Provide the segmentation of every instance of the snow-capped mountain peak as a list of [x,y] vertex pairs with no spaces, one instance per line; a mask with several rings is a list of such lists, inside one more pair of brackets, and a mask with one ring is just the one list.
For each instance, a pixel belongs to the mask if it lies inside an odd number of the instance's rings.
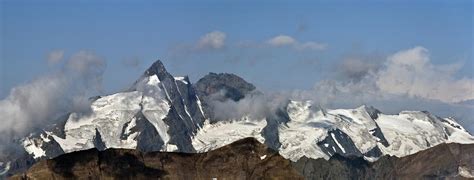
[[92,148],[118,148],[137,149],[141,151],[160,151],[201,152],[217,148],[246,137],[253,137],[272,148],[279,151],[284,157],[296,161],[302,157],[327,159],[335,154],[347,156],[360,156],[372,161],[383,155],[406,156],[445,142],[474,143],[474,137],[452,118],[440,118],[425,111],[404,111],[394,115],[385,114],[373,107],[364,105],[353,109],[325,109],[310,101],[288,101],[283,107],[276,110],[275,115],[257,119],[247,116],[235,119],[214,119],[212,106],[209,106],[212,94],[224,90],[228,93],[223,97],[231,101],[239,101],[250,94],[255,95],[255,87],[236,75],[211,73],[193,85],[187,76],[175,77],[168,73],[161,61],[155,61],[135,83],[130,90],[96,98],[91,105],[92,113],[87,115],[74,113],[70,113],[61,124],[56,125],[55,130],[45,130],[41,133],[27,137],[22,142],[25,151],[36,159],[53,157],[63,153]]
[[[205,119],[203,109],[194,89],[187,77],[174,77],[166,71],[161,61],[155,61],[135,83],[129,91],[121,92],[110,95],[99,97],[93,101],[91,107],[92,113],[87,115],[71,113],[60,127],[64,133],[56,133],[46,130],[38,136],[26,137],[23,143],[26,151],[35,158],[48,157],[53,157],[63,153],[97,147],[97,144],[101,144],[106,148],[119,148],[138,149],[142,151],[176,151],[191,152],[195,151],[191,144],[191,138],[203,124]],[[53,152],[51,146],[61,150]]]

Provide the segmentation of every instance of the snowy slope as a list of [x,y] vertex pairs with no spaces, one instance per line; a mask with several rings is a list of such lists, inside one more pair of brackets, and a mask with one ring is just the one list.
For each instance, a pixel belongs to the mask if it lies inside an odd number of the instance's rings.
[[262,129],[266,124],[266,120],[253,120],[246,117],[239,120],[223,121],[211,124],[207,120],[203,127],[193,138],[193,147],[199,152],[206,152],[220,147],[231,143],[244,138],[249,137],[254,137],[263,144],[265,140],[261,133]]
[[[304,156],[311,158],[328,158],[335,153],[346,155],[360,155],[371,161],[384,154],[394,155],[399,157],[409,155],[445,142],[468,143],[474,143],[474,138],[452,119],[441,119],[426,112],[410,111],[402,112],[397,115],[386,115],[378,112],[375,119],[371,117],[371,108],[364,106],[354,109],[345,109],[325,110],[312,105],[309,101],[305,102],[291,101],[287,109],[290,120],[286,125],[281,125],[278,129],[281,146],[278,150],[284,157],[295,161]],[[237,137],[251,136],[263,141],[261,134],[254,131],[264,128],[265,123],[252,123],[246,124],[246,122],[265,122],[265,121],[244,120],[221,123],[213,125],[205,125],[205,130],[201,131],[193,140],[193,144],[198,151],[204,151],[223,146]]]

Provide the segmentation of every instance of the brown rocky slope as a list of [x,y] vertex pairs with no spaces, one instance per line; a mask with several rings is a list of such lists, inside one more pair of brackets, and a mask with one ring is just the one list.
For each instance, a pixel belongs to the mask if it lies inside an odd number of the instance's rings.
[[245,138],[218,149],[204,153],[193,154],[158,152],[142,153],[136,150],[116,149],[109,149],[101,152],[93,149],[66,154],[50,160],[44,160],[34,165],[24,173],[13,176],[11,179],[141,179],[277,179],[420,179],[465,179],[474,178],[474,144],[441,144],[426,150],[401,158],[385,156],[373,163],[368,162],[359,157],[349,158],[338,155],[333,156],[330,160],[301,158],[298,162],[291,162],[285,159],[276,152],[252,138]]

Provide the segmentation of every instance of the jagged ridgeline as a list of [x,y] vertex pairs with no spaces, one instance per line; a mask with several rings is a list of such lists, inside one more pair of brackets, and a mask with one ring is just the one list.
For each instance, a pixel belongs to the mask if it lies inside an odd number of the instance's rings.
[[293,162],[298,162],[302,157],[313,159],[323,158],[327,160],[334,156],[354,157],[373,162],[385,155],[402,157],[424,150],[442,143],[474,143],[474,138],[452,118],[442,118],[424,111],[404,111],[394,115],[385,114],[373,107],[363,105],[354,109],[324,109],[308,101],[296,101],[289,99],[280,107],[271,110],[270,115],[257,118],[244,115],[227,119],[220,119],[214,116],[216,109],[212,105],[215,101],[224,102],[239,103],[250,98],[259,98],[266,95],[256,90],[257,88],[236,75],[224,73],[210,73],[193,84],[187,76],[177,78],[168,72],[161,61],[155,61],[127,91],[92,98],[91,113],[86,115],[73,112],[68,112],[55,124],[24,138],[19,142],[24,152],[20,157],[11,157],[0,160],[9,167],[8,174],[13,174],[30,166],[35,161],[52,158],[67,153],[94,148],[101,150],[114,148],[133,149],[143,152],[176,152],[193,153],[206,152],[219,148],[246,137],[254,138]]

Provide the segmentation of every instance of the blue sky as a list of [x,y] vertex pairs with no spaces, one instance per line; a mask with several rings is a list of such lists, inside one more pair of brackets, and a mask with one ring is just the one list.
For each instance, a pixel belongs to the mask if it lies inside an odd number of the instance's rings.
[[[53,50],[63,50],[65,58],[80,50],[89,50],[104,58],[108,64],[104,74],[104,92],[113,92],[124,88],[133,82],[146,67],[157,59],[162,59],[174,75],[190,75],[193,82],[208,72],[232,72],[242,76],[263,89],[309,89],[320,79],[331,76],[330,72],[346,57],[355,54],[367,55],[378,54],[383,57],[401,50],[421,46],[429,50],[432,64],[449,64],[455,62],[464,62],[463,67],[456,73],[457,77],[467,76],[472,78],[473,60],[472,32],[473,20],[472,1],[414,1],[386,2],[372,1],[358,2],[348,1],[330,2],[322,1],[318,2],[262,1],[255,2],[251,1],[199,1],[158,2],[144,1],[133,2],[119,1],[1,1],[1,38],[0,97],[6,97],[11,88],[54,70],[58,67],[48,65],[46,56]],[[299,41],[312,41],[328,44],[325,50],[313,52],[303,52],[285,49],[274,50],[268,48],[256,50],[252,48],[233,50],[234,46],[242,42],[258,43],[279,35],[288,35]],[[226,52],[190,52],[181,49],[198,41],[203,35],[213,31],[220,31],[226,34]],[[124,61],[136,59],[140,66],[135,68],[124,66]],[[239,53],[245,54],[237,58]]]
[[[256,1],[175,1],[171,2],[137,1],[17,1],[3,0],[0,4],[1,45],[0,50],[0,99],[20,99],[24,96],[36,97],[40,93],[47,100],[59,100],[50,96],[52,91],[67,95],[64,91],[84,93],[78,84],[83,83],[88,88],[93,86],[95,91],[88,91],[88,95],[107,94],[127,89],[154,60],[161,59],[171,73],[177,76],[186,75],[194,82],[209,72],[227,72],[237,74],[266,92],[281,92],[293,98],[314,100],[331,108],[352,108],[364,104],[374,105],[386,113],[396,113],[402,110],[427,110],[441,116],[454,116],[472,132],[474,131],[473,28],[473,3],[469,1],[330,1]],[[67,88],[57,89],[58,82],[65,79],[56,76],[72,76]],[[13,93],[14,87],[23,87]],[[45,81],[50,84],[42,86]]]

